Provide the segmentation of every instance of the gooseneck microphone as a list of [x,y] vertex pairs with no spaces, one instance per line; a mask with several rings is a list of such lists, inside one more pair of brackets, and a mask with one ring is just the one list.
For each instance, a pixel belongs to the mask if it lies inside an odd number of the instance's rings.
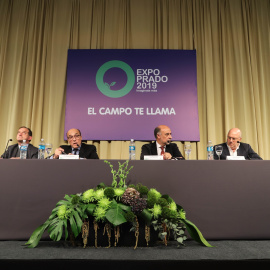
[[[63,155],[67,155],[67,152],[66,154],[63,150],[62,153]],[[74,143],[78,146],[79,147],[78,143]]]
[[240,141],[237,141],[237,143],[240,143]]
[[13,140],[11,139],[10,138],[7,142],[4,154],[4,156],[6,152],[8,147],[9,142]]

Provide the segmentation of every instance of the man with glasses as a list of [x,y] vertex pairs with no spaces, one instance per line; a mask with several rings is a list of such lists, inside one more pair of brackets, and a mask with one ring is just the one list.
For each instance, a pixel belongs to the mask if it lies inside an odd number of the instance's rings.
[[[244,156],[245,159],[250,160],[262,160],[262,158],[253,150],[249,144],[243,143],[241,141],[242,139],[241,130],[237,128],[233,128],[229,130],[227,137],[227,142],[220,145],[223,147],[222,155],[221,153],[220,159],[226,160],[227,155],[228,156]],[[214,150],[214,159],[219,159],[217,155]],[[215,150],[215,145],[214,148]]]
[[27,153],[26,158],[29,159],[37,159],[38,157],[38,148],[29,143],[31,142],[32,137],[32,133],[31,129],[24,126],[23,126],[18,129],[18,130],[16,138],[17,139],[17,143],[12,145],[8,147],[6,151],[2,154],[1,158],[6,159],[20,159],[20,148],[23,141],[24,139],[28,145],[27,149]]
[[61,154],[75,155],[79,155],[80,158],[91,159],[99,159],[96,149],[97,148],[93,145],[89,145],[82,143],[82,138],[81,133],[79,129],[70,129],[67,133],[67,138],[70,145],[62,145],[58,148],[55,151],[54,156],[53,154],[53,159],[58,159]]

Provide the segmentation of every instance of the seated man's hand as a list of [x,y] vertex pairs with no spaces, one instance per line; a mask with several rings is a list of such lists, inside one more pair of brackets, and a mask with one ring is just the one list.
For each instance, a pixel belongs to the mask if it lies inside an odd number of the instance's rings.
[[56,149],[54,155],[55,156],[52,158],[57,159],[59,158],[59,155],[61,155],[63,151],[64,153],[64,149],[60,147]]
[[164,159],[166,160],[170,160],[172,157],[170,153],[166,152],[163,154]]

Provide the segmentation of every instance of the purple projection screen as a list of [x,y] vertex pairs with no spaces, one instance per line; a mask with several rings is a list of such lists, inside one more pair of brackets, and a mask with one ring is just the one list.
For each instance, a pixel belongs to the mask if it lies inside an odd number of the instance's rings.
[[88,49],[86,50],[68,50],[68,56],[65,125],[65,132],[64,139],[66,139],[66,132],[73,127],[81,130],[83,140],[133,140],[150,141],[154,140],[154,128],[161,124],[171,127],[173,140],[180,141],[200,141],[198,111],[197,87],[196,50],[166,50],[132,49]]

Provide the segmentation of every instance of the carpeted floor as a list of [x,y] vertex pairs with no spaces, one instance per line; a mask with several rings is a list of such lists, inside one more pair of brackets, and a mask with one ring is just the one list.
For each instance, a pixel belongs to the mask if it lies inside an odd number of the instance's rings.
[[238,265],[255,266],[270,265],[270,241],[263,240],[257,241],[247,241],[243,240],[235,241],[209,241],[209,243],[215,247],[210,248],[202,246],[192,240],[187,240],[184,247],[178,248],[176,243],[171,241],[166,248],[163,244],[153,247],[138,247],[135,251],[133,247],[119,247],[103,248],[86,247],[85,249],[81,247],[73,247],[65,242],[41,241],[37,247],[33,249],[26,248],[23,241],[0,241],[0,266],[11,266],[25,266],[29,268],[42,267],[46,268],[57,265],[66,267],[64,269],[70,269],[76,266],[89,266],[112,267],[117,266],[117,269],[127,269],[127,265],[133,266],[143,269],[160,269],[165,267],[182,266],[211,266]]

